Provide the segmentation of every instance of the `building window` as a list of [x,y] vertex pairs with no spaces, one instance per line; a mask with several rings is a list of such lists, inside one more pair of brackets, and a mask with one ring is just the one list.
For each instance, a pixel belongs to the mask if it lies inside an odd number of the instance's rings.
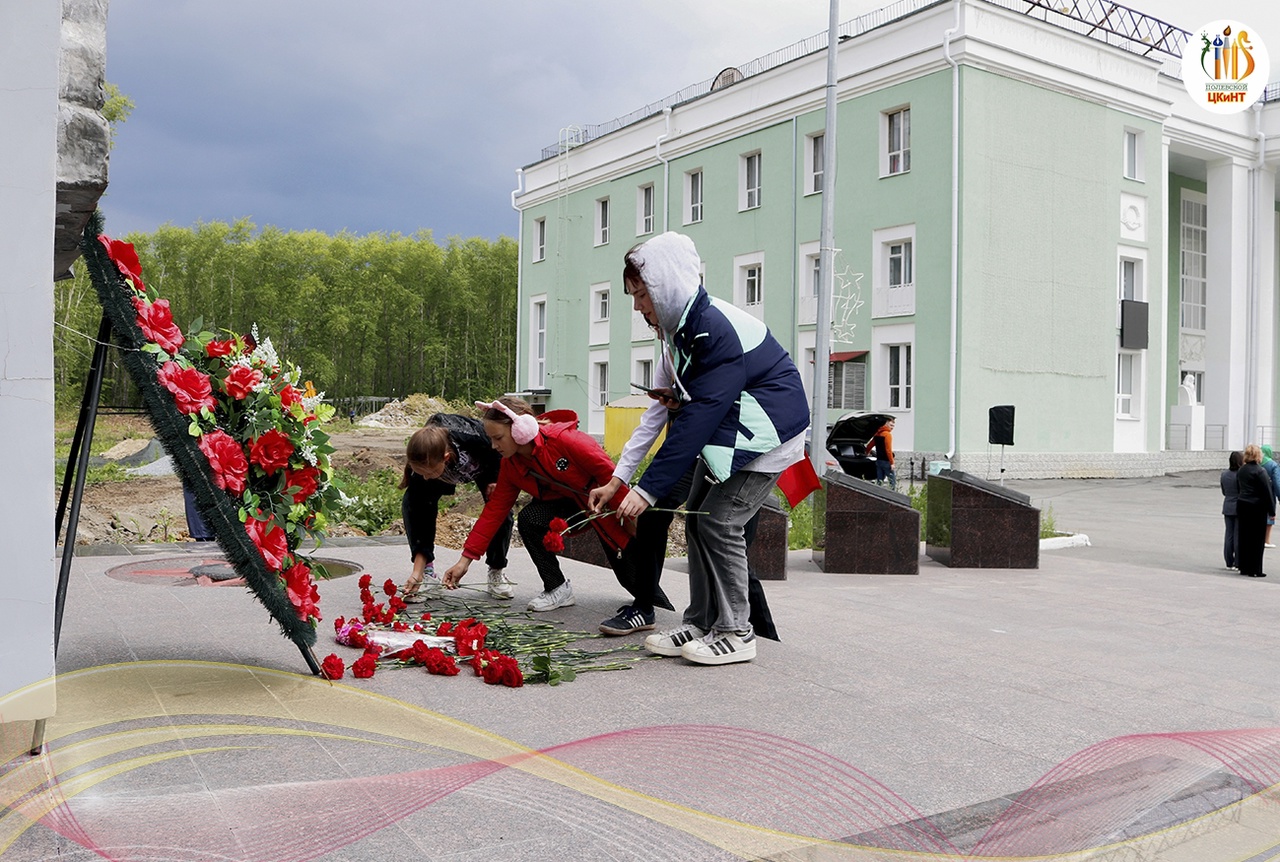
[[910,410],[912,406],[912,344],[900,344],[898,345],[887,345],[887,378],[888,403],[889,409]]
[[1144,179],[1143,164],[1143,133],[1132,130],[1125,130],[1123,138],[1123,176],[1128,179],[1140,181]]
[[1207,294],[1207,202],[1203,196],[1184,192],[1181,204],[1181,232],[1180,278],[1181,288],[1181,328],[1194,331],[1204,331],[1206,327]]
[[608,197],[596,201],[596,245],[603,245],[609,243],[609,226],[610,210]]
[[610,293],[607,288],[596,292],[594,307],[596,312],[595,321],[609,321],[609,309]]
[[1194,387],[1195,403],[1204,405],[1204,382],[1205,376],[1203,371],[1188,371],[1184,373],[1184,377],[1191,376]]
[[821,279],[821,259],[820,254],[810,256],[811,264],[809,268],[809,272],[810,276],[808,280],[809,295],[816,298],[820,295]]
[[807,181],[805,190],[806,194],[820,193],[823,189],[823,182],[825,170],[825,135],[820,133],[808,137],[805,155],[805,163]]
[[888,285],[890,289],[909,287],[913,285],[913,244],[910,239],[888,244]]
[[702,222],[703,218],[703,174],[701,169],[685,173],[685,193],[686,203],[684,220],[686,224]]
[[640,360],[635,363],[635,379],[633,382],[638,383],[643,387],[647,389],[653,387],[653,360]]
[[744,304],[748,306],[759,306],[762,302],[762,268],[758,265],[745,267],[743,274],[744,292]]
[[596,406],[603,407],[607,405],[609,393],[608,366],[608,362],[595,363],[595,372],[594,376],[595,390],[595,398]]
[[1116,416],[1124,418],[1137,418],[1138,399],[1137,394],[1140,367],[1138,361],[1138,354],[1129,352],[1119,352],[1118,357],[1118,363],[1116,383]]
[[845,361],[831,362],[829,366],[828,389],[828,409],[865,411],[865,379],[866,365],[862,358]]
[[761,152],[757,152],[745,155],[741,159],[741,184],[740,211],[761,207],[762,184],[761,179]]
[[535,238],[534,253],[534,262],[538,262],[545,259],[546,245],[546,218],[540,218],[535,220],[534,225],[534,234]]
[[546,333],[547,325],[546,312],[547,306],[545,301],[539,301],[533,304],[534,352],[531,386],[542,389],[545,385],[546,375],[545,371],[546,359]]
[[1141,277],[1141,261],[1132,259],[1122,258],[1120,262],[1119,287],[1121,300],[1142,300]]
[[648,234],[654,232],[654,187],[651,183],[637,189],[637,224],[639,228],[637,235]]
[[905,107],[885,114],[885,152],[886,156],[885,173],[890,175],[908,172],[910,168],[910,107]]

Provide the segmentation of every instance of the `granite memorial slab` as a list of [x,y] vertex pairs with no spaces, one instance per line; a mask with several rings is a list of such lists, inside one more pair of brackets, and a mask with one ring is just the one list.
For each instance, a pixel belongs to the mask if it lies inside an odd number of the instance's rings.
[[944,470],[929,477],[926,528],[926,552],[929,557],[950,567],[967,568],[1038,568],[1040,511],[1031,505],[1029,496],[960,471]]
[[918,574],[919,560],[920,514],[913,508],[907,496],[877,484],[836,472],[828,472],[825,478],[825,539],[823,548],[815,546],[812,559],[827,573],[886,574]]

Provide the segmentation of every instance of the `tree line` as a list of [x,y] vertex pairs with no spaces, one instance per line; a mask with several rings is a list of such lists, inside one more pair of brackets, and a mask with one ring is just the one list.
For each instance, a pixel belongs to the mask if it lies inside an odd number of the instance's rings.
[[[167,225],[150,234],[132,233],[123,238],[137,249],[145,282],[170,302],[175,321],[185,330],[199,318],[207,330],[247,333],[255,323],[262,338],[270,338],[280,357],[298,365],[306,378],[337,404],[358,396],[402,397],[419,392],[447,399],[490,397],[513,388],[515,378],[517,245],[513,239],[451,238],[442,248],[427,230],[412,234],[328,235],[318,231],[283,231],[241,219],[232,224],[211,221],[188,228]],[[58,402],[65,407],[80,403],[102,312],[82,263],[77,264],[74,278],[55,284],[55,378]],[[101,403],[130,407],[141,402],[112,350]]]

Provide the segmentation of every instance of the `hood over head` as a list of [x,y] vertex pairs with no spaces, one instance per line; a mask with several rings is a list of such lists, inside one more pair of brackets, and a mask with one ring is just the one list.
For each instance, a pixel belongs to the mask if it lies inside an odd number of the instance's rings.
[[639,266],[662,330],[669,333],[675,332],[687,305],[696,294],[701,282],[701,262],[693,242],[689,237],[675,232],[666,232],[644,243],[628,256]]

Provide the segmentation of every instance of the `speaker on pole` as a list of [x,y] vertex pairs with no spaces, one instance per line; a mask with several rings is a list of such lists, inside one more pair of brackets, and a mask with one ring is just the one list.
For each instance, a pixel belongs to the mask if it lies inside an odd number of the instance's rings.
[[1014,405],[999,405],[989,408],[989,444],[1008,445],[1014,445]]

